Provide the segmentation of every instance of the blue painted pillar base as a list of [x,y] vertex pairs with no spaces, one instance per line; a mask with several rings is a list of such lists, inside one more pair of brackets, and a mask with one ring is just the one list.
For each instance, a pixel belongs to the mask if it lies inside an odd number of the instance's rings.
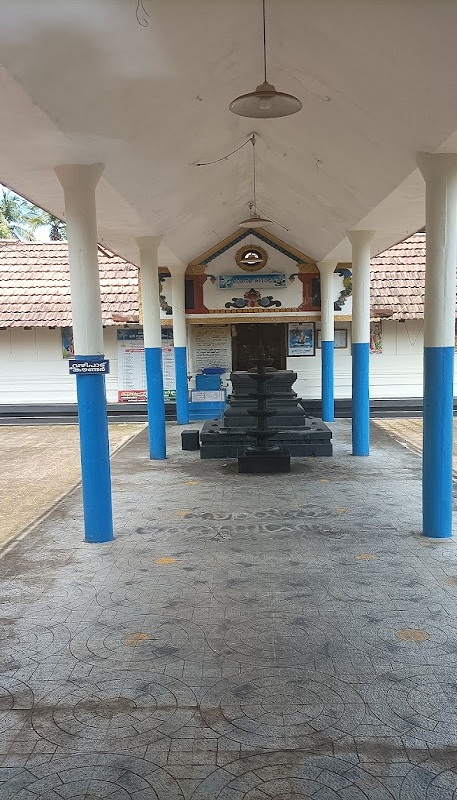
[[424,399],[423,422],[423,532],[425,536],[435,538],[448,538],[452,536],[452,499],[453,491],[452,480],[453,470],[452,459],[453,437],[453,393],[454,347],[425,347],[424,352]]
[[162,348],[156,347],[154,348],[145,348],[145,358],[147,393],[148,421],[149,451],[150,459],[166,459],[166,436],[165,407],[163,383],[162,352]]
[[370,426],[369,389],[369,343],[352,343],[352,454],[356,456],[368,456],[370,448]]
[[187,375],[187,347],[175,347],[174,350],[176,383],[176,395],[177,423],[180,425],[189,424],[188,382]]
[[[86,542],[99,543],[113,540],[113,525],[109,449],[107,412],[105,386],[105,376],[101,374],[78,374],[76,378],[79,426],[82,480],[85,538]],[[94,356],[76,356],[77,361],[100,361],[100,355]]]
[[330,341],[321,341],[321,360],[322,358],[321,373],[322,377],[321,384],[322,408],[322,419],[326,422],[334,422],[334,340]]

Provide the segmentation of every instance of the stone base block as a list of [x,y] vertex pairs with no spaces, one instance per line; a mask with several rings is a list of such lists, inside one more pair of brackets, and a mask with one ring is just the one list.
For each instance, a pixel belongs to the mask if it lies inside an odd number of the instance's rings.
[[238,459],[238,469],[239,473],[261,474],[278,473],[290,473],[290,455],[278,454],[274,454],[255,455],[249,454],[242,455]]
[[[332,456],[331,430],[320,419],[306,418],[306,425],[300,429],[289,429],[279,430],[274,436],[269,439],[269,444],[278,446],[294,457]],[[245,429],[224,428],[221,420],[208,420],[203,426],[200,436],[200,455],[202,459],[217,458],[237,458],[244,455],[247,446],[252,445],[252,438],[247,435]]]

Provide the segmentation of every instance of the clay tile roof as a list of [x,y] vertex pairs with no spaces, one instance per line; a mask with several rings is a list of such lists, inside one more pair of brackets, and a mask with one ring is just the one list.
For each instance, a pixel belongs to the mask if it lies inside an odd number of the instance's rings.
[[407,319],[422,318],[424,311],[423,305],[424,297],[425,271],[425,233],[420,232],[397,244],[375,257],[371,258],[371,302],[372,314],[378,308],[392,311],[391,319]]
[[[67,242],[24,242],[0,239],[0,327],[37,327],[52,326],[63,327],[71,324],[70,290]],[[99,248],[99,261],[103,325],[116,325],[112,315],[124,315],[128,318],[138,317],[138,270],[135,266],[103,248]]]
[[[67,243],[63,242],[32,243],[0,239],[0,327],[53,326],[62,327],[71,324],[70,292]],[[371,259],[371,308],[381,316],[393,319],[423,318],[423,307],[425,272],[425,233],[417,233]],[[118,325],[122,321],[138,319],[138,270],[135,266],[103,248],[99,248],[100,281],[103,325]]]

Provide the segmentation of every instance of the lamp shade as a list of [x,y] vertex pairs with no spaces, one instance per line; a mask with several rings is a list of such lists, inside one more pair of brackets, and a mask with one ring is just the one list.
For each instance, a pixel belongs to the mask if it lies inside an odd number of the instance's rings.
[[302,102],[297,98],[288,94],[276,91],[275,87],[264,80],[253,92],[242,95],[234,99],[229,106],[230,111],[240,116],[252,118],[277,118],[287,116],[296,113],[302,109]]
[[237,225],[242,228],[263,228],[272,225],[272,221],[266,218],[262,218],[259,214],[254,214],[249,217],[243,220]]

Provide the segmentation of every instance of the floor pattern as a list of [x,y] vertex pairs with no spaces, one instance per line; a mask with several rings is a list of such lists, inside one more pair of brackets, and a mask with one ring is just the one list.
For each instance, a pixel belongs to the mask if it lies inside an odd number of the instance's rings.
[[180,452],[177,428],[171,431],[171,458],[166,462],[149,463],[143,433],[114,458],[116,541],[98,546],[81,543],[82,520],[79,492],[68,497],[43,524],[3,557],[0,642],[0,800],[390,800],[456,800],[457,794],[457,548],[455,542],[432,542],[420,537],[420,461],[380,430],[373,430],[373,450],[369,460],[350,457],[348,424],[342,420],[334,425],[335,455],[332,459],[294,460],[291,475],[269,476],[238,475],[234,463],[200,461],[196,453]]

